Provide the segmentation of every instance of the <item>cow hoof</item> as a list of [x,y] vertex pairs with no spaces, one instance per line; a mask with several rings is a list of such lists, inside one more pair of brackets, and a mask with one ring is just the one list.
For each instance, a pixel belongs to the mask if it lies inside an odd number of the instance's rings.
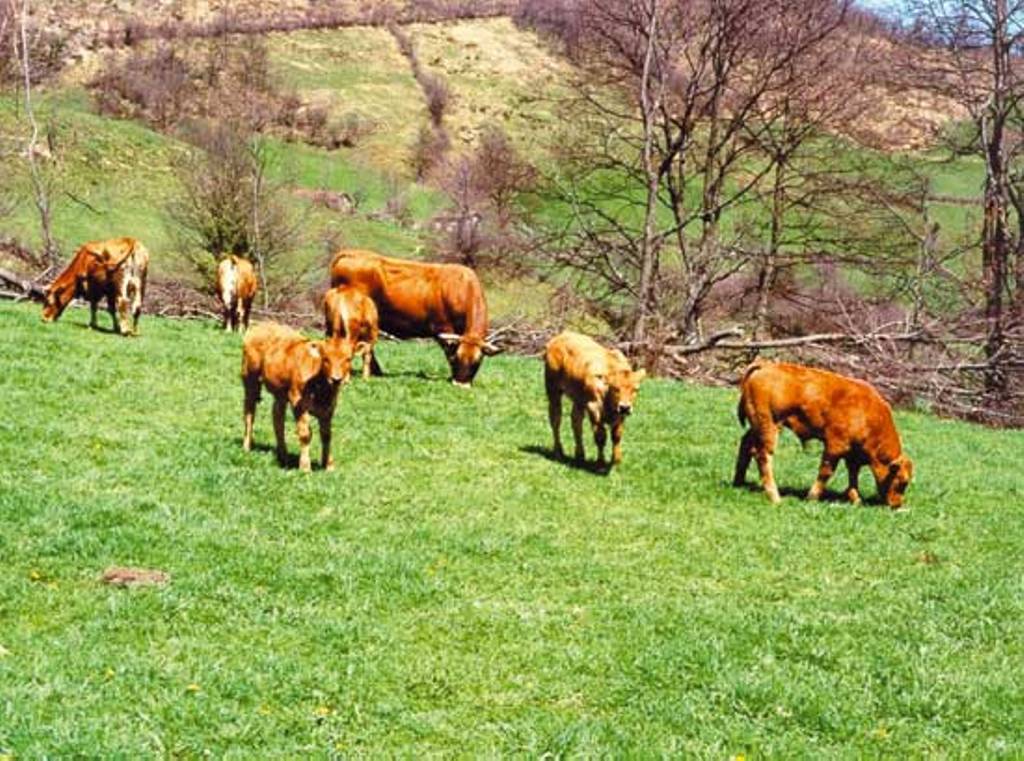
[[453,380],[451,381],[453,386],[463,389],[471,389],[471,385],[469,383]]

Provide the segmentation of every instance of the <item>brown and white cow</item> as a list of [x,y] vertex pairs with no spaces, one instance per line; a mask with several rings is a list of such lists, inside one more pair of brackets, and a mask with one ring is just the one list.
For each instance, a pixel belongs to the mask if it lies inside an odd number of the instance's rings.
[[487,306],[479,280],[474,271],[461,265],[418,262],[386,257],[366,250],[342,250],[335,255],[330,266],[331,285],[356,288],[373,300],[378,310],[380,329],[399,338],[435,338],[442,347],[449,364],[453,383],[464,386],[471,385],[484,357],[501,351],[487,339],[488,325]]
[[749,422],[750,427],[741,440],[733,484],[743,486],[750,461],[756,458],[765,492],[774,504],[781,500],[774,477],[772,462],[780,426],[790,428],[802,442],[812,439],[824,441],[824,450],[817,479],[807,495],[811,501],[820,498],[839,461],[845,460],[849,476],[848,498],[854,503],[859,503],[858,474],[861,467],[867,465],[874,475],[880,496],[893,510],[900,507],[913,472],[912,462],[903,451],[889,405],[871,384],[822,370],[798,365],[758,360],[748,367],[740,381],[741,396],[737,412],[741,424]]
[[218,263],[216,288],[218,297],[221,302],[223,313],[223,326],[225,331],[245,331],[249,325],[251,306],[258,290],[258,281],[254,267],[250,261],[240,256],[228,255]]
[[583,417],[587,414],[593,427],[599,465],[605,465],[606,427],[610,427],[613,445],[612,465],[620,463],[622,458],[621,443],[625,419],[632,411],[639,385],[646,376],[646,370],[634,371],[620,350],[604,348],[590,337],[568,330],[550,339],[545,351],[545,381],[549,407],[549,419],[553,435],[555,456],[564,457],[560,434],[563,394],[568,395],[573,404],[571,417],[575,446],[575,459],[581,463],[585,457],[582,439]]
[[337,337],[350,341],[353,345],[353,353],[362,356],[362,376],[369,379],[371,373],[379,375],[380,369],[373,352],[379,335],[379,319],[377,309],[373,301],[360,290],[350,287],[339,287],[328,290],[324,299],[325,331],[328,338]]
[[[46,292],[42,314],[43,321],[50,322],[57,320],[76,296],[86,299],[90,305],[90,327],[97,328],[97,305],[101,299],[106,299],[114,330],[126,335],[138,333],[138,326],[145,290],[149,253],[137,239],[126,237],[111,240],[90,242],[81,246],[69,264],[53,281]],[[130,316],[132,329],[127,329]]]
[[309,416],[313,415],[319,422],[322,467],[327,470],[334,469],[331,453],[331,425],[340,385],[348,379],[351,368],[352,346],[349,341],[337,339],[312,341],[290,328],[272,323],[261,323],[246,332],[243,342],[242,381],[244,392],[244,426],[243,449],[249,451],[252,445],[254,416],[262,385],[274,396],[273,415],[278,462],[284,465],[287,455],[284,427],[285,408],[290,404],[294,414],[300,446],[299,468],[308,472],[311,468],[309,450],[311,435]]

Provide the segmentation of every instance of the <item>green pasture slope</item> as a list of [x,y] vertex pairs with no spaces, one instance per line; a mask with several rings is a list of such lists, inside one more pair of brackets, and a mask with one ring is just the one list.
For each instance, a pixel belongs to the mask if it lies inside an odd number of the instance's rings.
[[[487,361],[471,393],[448,385],[440,351],[415,344],[383,344],[380,358],[391,376],[345,387],[336,422],[338,471],[305,475],[274,463],[268,402],[259,409],[256,453],[241,452],[240,340],[207,324],[143,318],[141,338],[130,340],[85,329],[87,311],[73,308],[57,325],[43,326],[33,306],[0,304],[0,754],[6,757],[300,756],[554,754],[728,757],[1005,756],[1024,755],[1024,485],[1022,436],[904,412],[897,417],[918,472],[904,513],[787,498],[776,509],[757,492],[728,486],[739,428],[734,415],[735,393],[658,380],[646,382],[626,431],[624,465],[607,477],[552,461],[539,362],[506,356]],[[785,437],[778,459],[782,487],[803,490],[812,482],[818,450]],[[128,590],[102,586],[98,576],[110,565],[137,565],[170,571],[166,587]]]

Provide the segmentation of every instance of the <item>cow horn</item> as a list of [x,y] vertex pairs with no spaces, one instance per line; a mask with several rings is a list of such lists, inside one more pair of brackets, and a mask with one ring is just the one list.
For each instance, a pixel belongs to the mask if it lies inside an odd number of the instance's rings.
[[437,336],[438,340],[442,341],[446,343],[459,343],[461,340],[461,336],[457,334],[451,333],[439,333]]

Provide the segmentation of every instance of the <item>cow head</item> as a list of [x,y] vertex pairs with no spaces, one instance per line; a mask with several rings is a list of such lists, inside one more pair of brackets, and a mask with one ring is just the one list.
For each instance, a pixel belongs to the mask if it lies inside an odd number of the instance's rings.
[[460,386],[467,387],[471,384],[485,356],[492,356],[501,352],[501,349],[486,339],[475,338],[448,333],[442,333],[437,337],[444,351],[452,373],[451,379],[453,383]]
[[353,353],[353,344],[349,341],[335,338],[321,341],[307,343],[306,355],[303,359],[303,378],[306,383],[316,377],[320,377],[333,388],[349,380]]
[[631,414],[640,384],[646,376],[646,370],[633,371],[626,365],[607,374],[596,376],[595,381],[597,385],[596,391],[603,394],[605,414],[611,419],[623,418]]
[[42,316],[43,322],[52,322],[57,320],[74,297],[75,287],[74,283],[61,283],[55,282],[47,291],[45,295]]
[[905,492],[912,478],[913,472],[913,462],[904,454],[902,454],[886,466],[883,478],[879,480],[879,491],[888,506],[894,510],[902,507]]

